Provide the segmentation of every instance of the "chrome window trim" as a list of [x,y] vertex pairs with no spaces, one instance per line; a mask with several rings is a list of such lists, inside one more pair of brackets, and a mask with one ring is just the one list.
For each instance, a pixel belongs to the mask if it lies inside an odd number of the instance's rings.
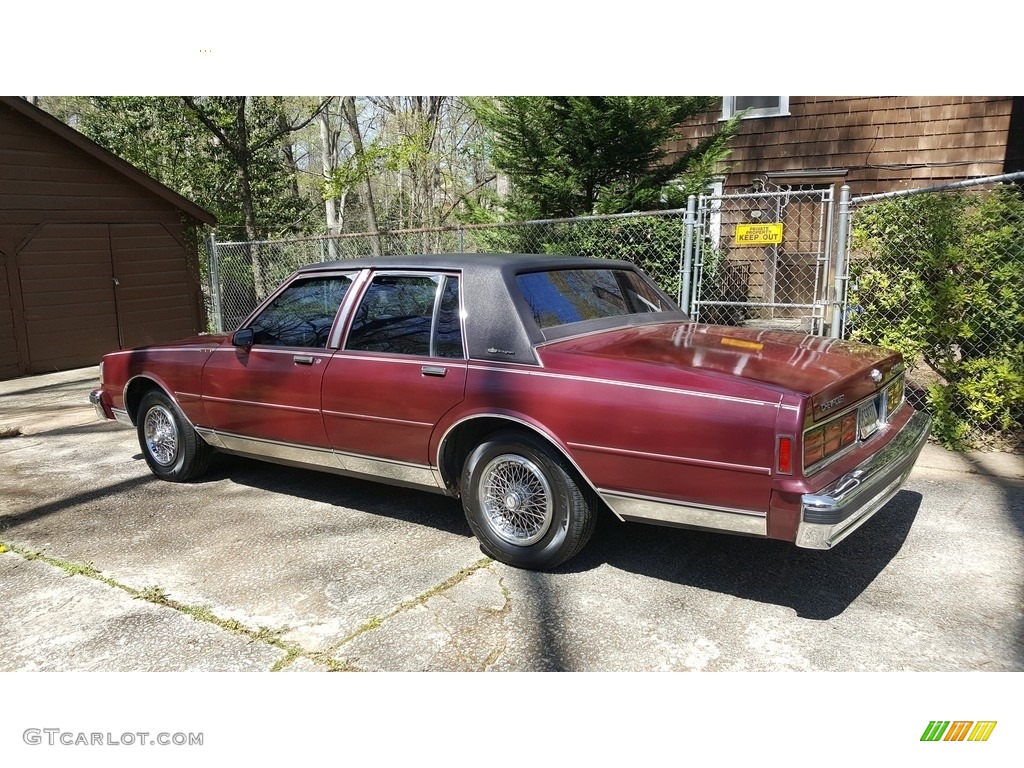
[[440,274],[436,285],[431,316],[431,323],[428,344],[428,355],[431,359],[437,357],[436,352],[436,337],[440,311],[440,305],[448,277],[446,274]]
[[341,304],[335,325],[329,338],[328,348],[337,351],[343,349],[343,343],[346,339],[357,302],[361,300],[373,271],[369,269],[362,269],[357,272],[353,280],[353,284]]
[[[329,346],[335,350],[353,354],[392,354],[396,357],[423,359],[438,359],[458,361],[465,361],[467,358],[463,292],[464,281],[460,270],[428,269],[421,270],[401,269],[368,269],[363,271],[357,287],[354,283],[342,304],[343,313],[338,316],[343,320],[332,333]],[[428,355],[400,353],[383,353],[370,350],[347,349],[347,342],[355,312],[375,278],[381,275],[392,277],[421,277],[438,278],[431,318],[431,325]],[[459,313],[462,354],[462,358],[439,358],[435,356],[436,334],[436,327],[439,315],[441,301],[447,281],[451,276],[458,280]],[[353,306],[349,306],[349,297],[354,295],[358,286],[358,299],[352,298]]]
[[[354,268],[333,270],[313,273],[301,271],[294,272],[262,301],[257,306],[250,314],[243,319],[237,329],[227,334],[229,342],[233,332],[249,327],[253,321],[257,318],[272,301],[287,290],[295,282],[300,279],[314,279],[344,276],[353,276],[351,285],[343,298],[336,311],[332,325],[332,329],[328,335],[328,341],[325,347],[291,347],[292,349],[315,350],[332,348],[331,344],[339,318],[343,317],[341,310],[346,304],[350,295],[357,286],[357,280],[363,270]],[[267,349],[276,345],[253,345],[261,349]],[[235,349],[229,343],[228,348]]]

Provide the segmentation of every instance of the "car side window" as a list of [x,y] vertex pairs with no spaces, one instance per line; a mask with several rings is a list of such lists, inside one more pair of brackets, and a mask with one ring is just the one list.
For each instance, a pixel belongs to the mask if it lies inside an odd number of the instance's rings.
[[462,359],[464,356],[458,282],[458,277],[448,276],[445,280],[440,299],[437,315],[437,321],[434,336],[434,345],[433,356],[437,357]]
[[326,347],[334,320],[340,305],[353,281],[349,276],[337,275],[296,280],[272,301],[255,319],[249,326],[254,332],[254,344],[295,347]]
[[457,278],[443,275],[392,275],[382,274],[374,277],[355,313],[346,345],[347,350],[383,352],[412,355],[462,358],[463,354]]

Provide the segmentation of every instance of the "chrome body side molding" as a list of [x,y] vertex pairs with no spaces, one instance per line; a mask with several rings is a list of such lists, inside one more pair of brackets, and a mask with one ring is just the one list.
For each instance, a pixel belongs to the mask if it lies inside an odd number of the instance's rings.
[[333,449],[299,445],[220,432],[207,428],[197,427],[196,432],[210,445],[223,452],[301,468],[306,468],[366,479],[443,494],[447,494],[438,472],[431,467],[340,452]]
[[134,427],[133,421],[126,410],[117,408],[110,408],[115,420],[119,423],[129,427]]
[[618,517],[623,520],[703,529],[767,537],[767,512],[760,511],[723,508],[686,503],[603,490],[598,490],[600,497]]

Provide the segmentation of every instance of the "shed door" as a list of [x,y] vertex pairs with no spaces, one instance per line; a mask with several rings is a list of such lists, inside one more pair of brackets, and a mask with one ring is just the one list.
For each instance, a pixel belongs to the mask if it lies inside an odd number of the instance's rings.
[[113,224],[109,226],[119,329],[121,347],[126,348],[189,336],[195,333],[194,309],[192,305],[184,248],[160,223]]
[[105,353],[120,348],[108,224],[52,223],[42,225],[18,252],[17,259],[29,356],[29,372],[37,373],[95,364]]

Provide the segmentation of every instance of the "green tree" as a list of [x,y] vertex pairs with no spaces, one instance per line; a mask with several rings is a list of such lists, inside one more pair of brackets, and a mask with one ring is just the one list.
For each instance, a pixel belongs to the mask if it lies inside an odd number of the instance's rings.
[[532,97],[477,99],[472,102],[478,118],[492,133],[494,165],[508,177],[512,187],[505,205],[510,219],[558,218],[592,214],[664,209],[685,206],[686,195],[703,190],[713,171],[728,155],[728,142],[738,129],[738,117],[723,123],[712,135],[670,159],[667,145],[682,122],[715,106],[715,97],[584,96]]
[[222,167],[230,169],[233,178],[226,184],[238,206],[231,218],[236,221],[240,212],[246,240],[255,240],[290,229],[306,205],[299,197],[288,137],[313,122],[325,105],[324,101],[293,104],[283,97],[258,97],[236,96],[204,97],[182,96],[181,100],[184,106],[208,132],[214,156],[226,161]]

